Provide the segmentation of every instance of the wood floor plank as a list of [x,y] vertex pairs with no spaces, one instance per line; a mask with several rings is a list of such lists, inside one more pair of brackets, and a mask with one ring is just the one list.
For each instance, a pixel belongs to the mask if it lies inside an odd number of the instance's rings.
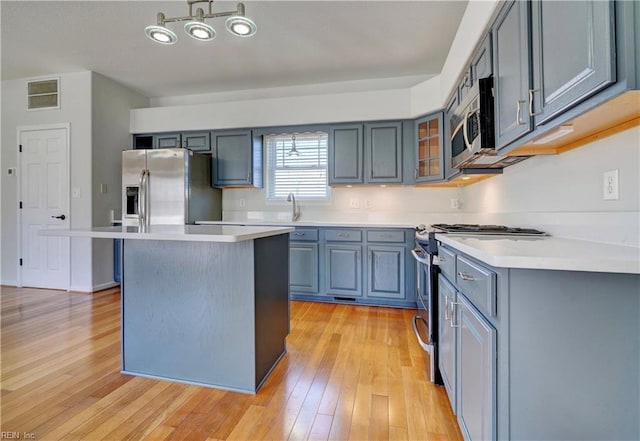
[[291,302],[291,332],[287,339],[287,351],[256,396],[120,374],[120,294],[118,288],[92,294],[2,286],[0,298],[0,391],[0,425],[3,431],[33,432],[38,440],[68,441],[95,440],[215,441],[220,440],[379,440],[461,440],[462,436],[443,389],[428,382],[426,356],[416,341],[412,329],[413,310],[295,301]]

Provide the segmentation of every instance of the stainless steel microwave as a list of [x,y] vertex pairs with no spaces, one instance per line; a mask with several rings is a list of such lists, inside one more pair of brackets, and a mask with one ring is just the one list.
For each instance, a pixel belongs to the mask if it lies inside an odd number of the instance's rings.
[[469,91],[465,100],[461,102],[455,110],[452,118],[451,135],[452,166],[456,168],[463,168],[471,165],[485,155],[495,155],[494,116],[493,77],[478,79]]

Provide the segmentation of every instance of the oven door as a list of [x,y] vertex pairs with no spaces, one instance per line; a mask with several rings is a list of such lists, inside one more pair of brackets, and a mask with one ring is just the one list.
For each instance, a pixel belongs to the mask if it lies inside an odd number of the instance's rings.
[[434,322],[434,314],[432,298],[433,289],[431,273],[432,269],[431,256],[424,251],[419,245],[411,252],[416,262],[416,272],[417,276],[416,285],[416,300],[418,311],[413,320],[413,326],[416,337],[419,344],[429,355],[429,363],[430,367],[429,372],[431,382],[436,382],[436,368],[435,359],[436,355],[435,344],[435,333],[437,329]]

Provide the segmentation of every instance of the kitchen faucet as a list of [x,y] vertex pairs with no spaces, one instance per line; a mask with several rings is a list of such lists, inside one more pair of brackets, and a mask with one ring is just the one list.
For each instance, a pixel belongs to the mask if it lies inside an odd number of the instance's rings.
[[298,219],[300,215],[300,211],[296,204],[295,195],[291,192],[290,192],[287,197],[287,202],[292,202],[292,214],[291,221],[294,222]]

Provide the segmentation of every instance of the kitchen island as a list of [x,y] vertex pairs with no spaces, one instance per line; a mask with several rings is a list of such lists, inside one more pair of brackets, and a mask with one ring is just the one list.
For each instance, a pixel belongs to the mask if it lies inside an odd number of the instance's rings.
[[108,227],[83,230],[45,230],[39,234],[112,239],[123,239],[122,262],[122,373],[182,382],[254,394],[286,351],[285,339],[289,332],[288,248],[290,228],[277,228],[199,225],[152,225],[141,230],[137,227]]

